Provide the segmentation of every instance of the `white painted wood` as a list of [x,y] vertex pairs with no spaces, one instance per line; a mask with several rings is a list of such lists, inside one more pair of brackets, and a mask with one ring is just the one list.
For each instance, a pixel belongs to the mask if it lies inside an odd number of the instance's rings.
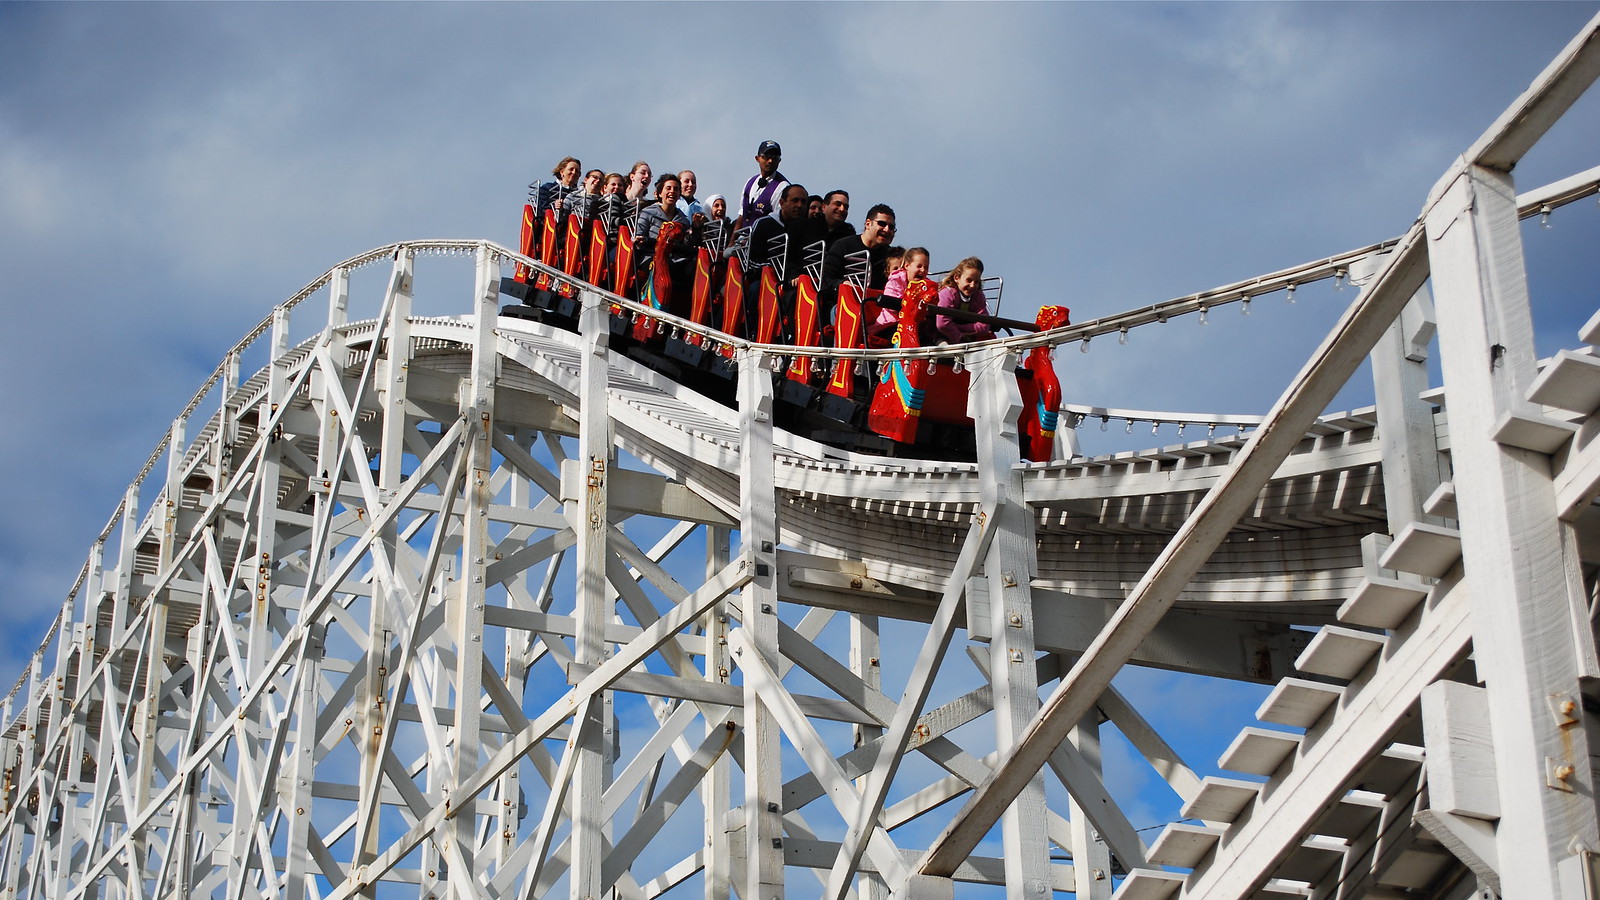
[[1576,425],[1526,410],[1507,410],[1496,424],[1491,434],[1493,441],[1543,454],[1553,454],[1575,437],[1579,431]]
[[1530,402],[1584,414],[1590,413],[1600,406],[1600,359],[1590,353],[1563,350],[1534,377],[1525,394]]
[[1421,281],[1417,226],[1398,247],[1370,290],[1347,313],[1272,410],[1227,476],[1212,489],[1173,539],[1108,626],[1059,685],[1017,748],[1002,760],[995,773],[936,840],[919,871],[935,874],[948,871],[1001,815],[1061,740],[1174,601],[1178,589],[1187,582],[1240,516],[1319,413],[1325,408]]
[[1600,308],[1594,313],[1579,330],[1578,334],[1579,340],[1592,346],[1600,345]]
[[[1392,534],[1423,515],[1422,502],[1442,478],[1431,407],[1419,396],[1428,386],[1427,343],[1433,328],[1430,299],[1426,288],[1420,288],[1400,316],[1393,321],[1370,354],[1378,418],[1378,434],[1384,460],[1383,473],[1389,530]],[[1351,265],[1350,280],[1364,286],[1376,272],[1382,257],[1378,254]]]
[[1459,582],[1449,578],[1438,587],[1439,595],[1410,638],[1385,656],[1370,683],[1383,685],[1383,690],[1363,690],[1348,699],[1339,719],[1342,727],[1303,747],[1292,768],[1273,784],[1270,794],[1253,812],[1248,821],[1236,825],[1227,842],[1212,861],[1191,876],[1191,897],[1245,897],[1295,845],[1308,822],[1325,810],[1341,806],[1366,761],[1387,747],[1394,729],[1409,715],[1423,687],[1458,660],[1470,641],[1464,589],[1457,591]]
[[1500,803],[1491,735],[1487,693],[1483,688],[1445,680],[1429,686],[1422,694],[1423,727],[1427,756],[1426,761],[1432,808],[1449,814],[1491,821],[1500,818]]
[[[1090,815],[1083,802],[1074,796],[1068,798],[1072,835],[1072,858],[1076,878],[1075,895],[1082,900],[1110,900],[1113,890],[1111,853],[1106,843],[1090,823]],[[1098,776],[1102,775],[1102,760],[1098,716],[1098,711],[1071,733],[1069,740],[1083,760],[1089,770]],[[1135,834],[1131,840],[1139,840]],[[1129,862],[1137,865],[1137,859]]]
[[1294,756],[1303,738],[1299,734],[1247,726],[1241,730],[1218,760],[1218,767],[1227,770],[1270,777],[1275,775],[1287,760]]
[[1397,535],[1394,542],[1380,559],[1380,565],[1385,568],[1438,579],[1446,574],[1461,558],[1461,540],[1459,531],[1415,521]]
[[1368,576],[1339,609],[1337,615],[1340,620],[1349,624],[1388,629],[1398,628],[1428,595],[1429,587],[1420,583]]
[[1326,714],[1337,705],[1343,693],[1342,689],[1333,685],[1296,678],[1286,678],[1281,680],[1256,711],[1256,718],[1262,721],[1294,727],[1310,729]]
[[[756,567],[755,577],[742,596],[742,624],[751,653],[761,656],[768,669],[777,667],[777,557],[778,514],[773,493],[772,409],[773,405],[772,384],[765,356],[747,350],[738,357],[740,425],[745,447],[740,455],[740,553]],[[741,897],[780,900],[784,898],[782,764],[778,725],[750,680],[745,681],[744,753],[744,853],[746,872]]]
[[[990,609],[989,679],[994,691],[994,728],[997,748],[1006,753],[1021,740],[1040,707],[1035,665],[1034,612],[1031,587],[1035,572],[1035,521],[1024,500],[1016,422],[1022,403],[1012,374],[1014,360],[1004,349],[992,348],[975,359],[973,382],[980,482],[986,507],[992,510],[994,534],[984,561]],[[1039,900],[1047,895],[1048,852],[1046,846],[1032,838],[1044,832],[1046,805],[1042,772],[1036,769],[1001,815],[1007,879],[1016,900]]]
[[1185,882],[1185,876],[1156,869],[1134,869],[1129,873],[1114,896],[1114,900],[1164,900],[1177,896]]
[[1481,820],[1457,815],[1435,808],[1430,808],[1416,813],[1416,822],[1461,861],[1481,881],[1497,894],[1501,888],[1494,826]]
[[1458,509],[1456,505],[1454,482],[1446,481],[1440,484],[1428,498],[1423,507],[1429,513],[1447,519],[1458,519]]
[[1384,636],[1365,631],[1330,625],[1322,628],[1307,646],[1295,663],[1295,667],[1302,672],[1350,681],[1356,677],[1376,654],[1381,652],[1385,643]]
[[1262,787],[1261,783],[1217,776],[1208,776],[1202,780],[1201,790],[1197,796],[1184,804],[1180,812],[1181,817],[1220,822],[1232,822],[1255,800]]
[[[101,537],[115,564],[91,562],[0,719],[10,798],[39,795],[38,806],[0,802],[0,886],[14,894],[116,900],[146,896],[546,896],[563,877],[580,893],[643,900],[705,871],[706,897],[782,896],[795,869],[819,879],[844,848],[814,838],[811,824],[845,819],[882,742],[868,730],[896,719],[862,666],[824,670],[816,661],[875,616],[929,622],[978,503],[999,501],[1024,515],[997,523],[1005,538],[981,582],[993,647],[1024,650],[1025,678],[992,656],[1000,696],[975,692],[915,716],[902,753],[926,753],[938,768],[931,781],[896,783],[887,828],[921,818],[966,841],[988,829],[950,799],[1040,825],[1010,829],[1006,860],[959,855],[951,872],[900,882],[953,897],[952,880],[1005,884],[1014,895],[1068,890],[1091,869],[1026,861],[1056,845],[1094,851],[1094,837],[1014,786],[1039,777],[1039,750],[1101,706],[1180,796],[1199,803],[1205,790],[1143,715],[1104,689],[1125,661],[1198,666],[1228,677],[1275,666],[1284,623],[1325,622],[1332,604],[1397,631],[1345,701],[1188,878],[1137,874],[1123,888],[1228,898],[1306,890],[1283,875],[1315,876],[1337,845],[1309,835],[1335,834],[1378,871],[1352,874],[1349,891],[1378,897],[1386,884],[1434,884],[1484,848],[1480,827],[1432,825],[1444,846],[1405,825],[1417,801],[1421,756],[1392,742],[1411,739],[1421,685],[1450,676],[1467,654],[1493,694],[1521,678],[1533,699],[1526,728],[1497,736],[1495,762],[1524,778],[1520,744],[1542,740],[1570,678],[1552,665],[1595,671],[1578,566],[1505,564],[1510,555],[1553,545],[1578,560],[1579,542],[1550,518],[1578,519],[1595,491],[1594,453],[1576,445],[1550,488],[1481,464],[1486,445],[1527,393],[1481,389],[1476,380],[1529,382],[1520,301],[1505,306],[1505,244],[1459,266],[1456,229],[1472,227],[1492,243],[1509,231],[1503,197],[1436,231],[1439,284],[1475,279],[1504,307],[1486,318],[1452,305],[1439,317],[1453,417],[1413,407],[1406,446],[1454,454],[1467,561],[1432,592],[1416,583],[1401,615],[1349,596],[1386,586],[1361,536],[1413,508],[1417,490],[1390,488],[1383,442],[1397,431],[1374,410],[1322,416],[1324,403],[1422,274],[1420,243],[1408,234],[1339,332],[1255,438],[1200,441],[1101,459],[1012,468],[991,445],[982,465],[860,458],[761,426],[666,379],[543,323],[495,318],[492,273],[510,252],[477,241],[396,244],[345,262],[287,302],[233,350],[139,477]],[[1593,59],[1593,23],[1482,145],[1498,155],[1547,126]],[[432,251],[479,254],[471,308],[465,316],[411,317],[410,265]],[[559,519],[563,462],[608,457],[615,440],[648,474],[613,475],[598,529]],[[1141,849],[1124,812],[1083,752],[1056,747],[1047,761],[1126,846]],[[1033,657],[1050,622],[1071,631],[1059,648],[1083,655],[1033,727],[1018,728],[1028,692],[1060,671],[1059,660]],[[1465,606],[1527,609],[1532,627],[1492,627],[1500,643],[1514,635],[1528,660],[1508,666],[1495,639],[1468,645]],[[784,780],[769,705],[779,709],[836,791]],[[1182,627],[1208,622],[1231,642],[1258,629],[1270,660],[1224,665]],[[765,692],[718,706],[739,676],[721,649],[729,628],[762,659]],[[698,531],[739,522],[752,571],[699,557]],[[328,285],[328,325],[297,348],[286,340],[289,310]],[[1433,318],[1415,298],[1399,315],[1397,360],[1420,364]],[[778,541],[811,558],[856,557],[789,585],[774,564]],[[636,689],[638,741],[607,739],[609,692]],[[349,287],[356,268],[395,265],[379,315]],[[1040,613],[1060,598],[1121,602],[1129,608],[1098,621]],[[815,604],[790,644],[760,598]],[[1521,866],[1550,848],[1504,827],[1494,857]],[[1005,736],[1002,754],[983,761],[957,742],[993,705],[1001,713],[970,730]],[[705,842],[657,864],[650,839],[686,827]],[[1509,349],[1495,375],[1461,376],[1487,359],[1472,330]],[[1317,670],[1350,673],[1354,662],[1320,644],[1305,659]],[[1593,807],[1564,818],[1535,785],[1543,816],[1593,831]],[[744,769],[754,805],[729,795],[730,755]],[[264,348],[273,366],[241,382],[238,359]],[[635,520],[660,516],[668,534],[649,550]],[[699,780],[705,814],[670,816]],[[1242,738],[1229,753],[1244,761],[1279,741]],[[1509,522],[1487,553],[1472,544],[1497,516]],[[1532,470],[1551,463],[1504,444],[1492,448]],[[140,485],[157,479],[151,514],[137,515]],[[616,298],[597,293],[588,317],[604,323]],[[1550,590],[1495,581],[1532,570]],[[1009,423],[1012,399],[990,391],[991,412]],[[1359,786],[1383,790],[1382,816],[1373,812]],[[1566,632],[1577,633],[1571,653],[1549,649]],[[852,621],[825,633],[832,608]],[[813,726],[828,715],[864,727]],[[884,868],[913,867],[905,849]],[[705,586],[676,584],[705,568]],[[1011,613],[1029,616],[1014,640]]]
[[1207,825],[1194,825],[1175,821],[1166,827],[1151,848],[1148,859],[1151,864],[1184,868],[1194,868],[1206,854],[1210,852],[1226,832],[1225,828]]
[[1438,204],[1425,215],[1440,317],[1440,341],[1445,385],[1474,401],[1452,409],[1452,453],[1464,549],[1472,562],[1475,663],[1487,687],[1502,814],[1497,836],[1504,885],[1516,895],[1559,896],[1554,872],[1574,844],[1600,845],[1592,800],[1547,785],[1548,760],[1571,767],[1573,785],[1589,792],[1588,741],[1581,728],[1564,728],[1550,713],[1550,696],[1577,693],[1579,652],[1569,628],[1551,629],[1550,622],[1569,622],[1584,598],[1568,596],[1569,588],[1563,542],[1548,462],[1543,456],[1468,437],[1487,433],[1499,416],[1522,401],[1534,376],[1533,333],[1511,182],[1505,174],[1481,168],[1467,168],[1441,185]]
[[1567,522],[1574,522],[1589,508],[1600,493],[1600,442],[1591,438],[1578,447],[1565,461],[1555,478],[1556,507],[1558,517]]

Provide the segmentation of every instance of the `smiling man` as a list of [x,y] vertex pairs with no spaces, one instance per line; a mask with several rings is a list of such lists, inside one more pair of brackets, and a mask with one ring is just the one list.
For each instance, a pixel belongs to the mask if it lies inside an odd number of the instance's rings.
[[771,214],[775,210],[776,200],[788,184],[787,180],[778,169],[782,153],[780,145],[776,141],[766,140],[759,145],[755,158],[759,172],[748,180],[742,194],[742,203],[739,227],[753,224],[763,216]]

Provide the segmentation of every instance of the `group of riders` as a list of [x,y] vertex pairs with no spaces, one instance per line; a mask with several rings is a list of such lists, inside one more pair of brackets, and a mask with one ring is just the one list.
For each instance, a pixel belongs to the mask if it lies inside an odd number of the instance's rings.
[[[1044,307],[1035,323],[1004,320],[989,314],[981,259],[963,258],[938,283],[931,279],[929,250],[894,246],[897,223],[893,208],[880,203],[868,209],[860,233],[848,223],[849,194],[839,189],[816,197],[778,172],[781,150],[775,141],[763,141],[756,152],[757,170],[732,206],[720,195],[697,199],[694,172],[667,173],[654,180],[648,163],[637,162],[628,175],[583,169],[577,158],[565,157],[553,168],[553,180],[531,185],[523,215],[521,251],[547,268],[517,267],[513,292],[529,305],[573,314],[578,280],[708,328],[760,343],[820,348],[914,347],[991,340],[996,327],[1032,331],[1067,324],[1065,307]],[[796,354],[786,372],[787,399],[904,443],[916,442],[919,426],[939,411],[926,400],[938,366],[888,366],[874,379],[860,381],[850,360],[823,361]],[[644,345],[663,346],[665,353],[694,368],[726,366],[732,351],[691,330],[670,334],[657,318],[627,315],[614,306],[613,331]],[[1033,414],[1035,447],[1025,455],[1037,459],[1053,435],[1059,387],[1043,392],[1024,384],[1025,400],[1047,401]],[[1051,367],[1048,350],[1032,352],[1019,374],[1032,381]],[[948,373],[959,377],[959,398],[946,417],[965,422],[966,377],[957,364]]]

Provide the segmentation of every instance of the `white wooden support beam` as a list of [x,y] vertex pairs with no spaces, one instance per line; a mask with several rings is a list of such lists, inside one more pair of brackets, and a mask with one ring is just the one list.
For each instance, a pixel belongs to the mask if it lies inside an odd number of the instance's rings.
[[1494,826],[1482,820],[1457,815],[1437,809],[1430,808],[1418,812],[1414,817],[1416,822],[1463,863],[1477,879],[1496,895],[1502,893]]
[[[378,333],[374,336],[364,372],[374,373],[380,412],[379,421],[378,475],[375,490],[367,485],[368,464],[356,433],[357,415],[365,382],[357,386],[357,396],[343,413],[344,433],[339,457],[331,461],[337,473],[333,484],[337,490],[338,475],[351,474],[369,493],[369,509],[386,505],[401,483],[404,450],[406,374],[409,364],[414,254],[408,249],[397,249],[391,271]],[[392,570],[400,537],[392,518],[381,530],[371,552],[374,586],[368,613],[362,700],[357,710],[361,729],[356,743],[361,749],[359,781],[364,797],[357,810],[356,837],[349,866],[353,872],[368,864],[379,850],[377,791],[383,779],[383,716],[391,661],[390,642],[405,612],[391,609],[401,591]],[[342,385],[335,385],[339,401],[344,400]]]
[[1419,224],[1401,240],[1369,289],[1352,305],[1248,441],[1225,476],[1216,483],[1170,541],[1113,618],[1054,691],[1023,737],[934,842],[918,871],[944,874],[973,848],[1100,694],[1240,517],[1254,504],[1259,492],[1373,346],[1425,277]]
[[[1005,754],[1022,741],[1040,706],[1035,664],[1034,610],[1032,583],[1037,568],[1034,514],[1025,502],[1016,422],[1022,406],[1011,354],[1001,348],[989,348],[970,359],[981,495],[994,520],[994,533],[984,565],[989,587],[990,662],[987,670],[993,689],[994,725],[997,750]],[[1038,837],[1046,833],[1046,804],[1042,772],[1035,770],[1034,776],[1021,783],[1001,817],[1009,892],[1013,900],[1038,900],[1048,895],[1049,848]]]
[[1421,696],[1430,803],[1431,808],[1450,814],[1490,821],[1500,818],[1500,799],[1495,768],[1495,753],[1492,741],[1487,692],[1479,686],[1443,681],[1428,686]]
[[[529,630],[507,630],[503,649],[503,669],[506,691],[513,697],[522,697],[526,690],[531,657],[536,641],[535,634]],[[502,835],[517,833],[522,816],[522,793],[520,767],[512,767],[500,779],[496,789],[503,802],[496,809],[495,830]],[[531,509],[535,504],[530,477],[501,452],[509,478],[509,500],[512,507]],[[524,602],[528,598],[527,573],[524,569],[493,583],[505,583],[507,608],[530,612],[538,608]],[[531,432],[524,428],[511,429],[510,435],[498,427],[492,437],[495,449],[509,443],[521,449],[531,441]],[[502,873],[509,867],[513,849],[513,840],[502,839],[495,842],[496,852],[495,865]],[[493,578],[486,568],[486,582]],[[486,624],[490,610],[485,609]]]
[[1580,642],[1590,640],[1570,627],[1587,598],[1570,596],[1566,570],[1579,564],[1564,553],[1548,457],[1488,439],[1500,415],[1522,403],[1534,376],[1533,335],[1513,189],[1508,175],[1476,165],[1456,174],[1425,218],[1440,314],[1440,341],[1445,387],[1457,401],[1451,405],[1452,456],[1463,547],[1473,584],[1472,617],[1477,670],[1486,683],[1502,816],[1498,832],[1502,880],[1513,895],[1562,897],[1554,872],[1575,846],[1600,847],[1586,737],[1579,715],[1565,715],[1551,707],[1551,698],[1578,698]]
[[1555,123],[1600,75],[1600,14],[1588,22],[1526,89],[1495,121],[1464,155],[1464,159],[1501,172],[1509,172],[1522,157]]
[[[1423,502],[1441,480],[1441,467],[1431,408],[1419,395],[1428,387],[1427,344],[1433,333],[1432,303],[1426,286],[1418,289],[1399,317],[1392,322],[1370,354],[1378,421],[1378,438],[1382,445],[1384,487],[1390,533],[1399,533],[1407,524],[1423,518]],[[1374,256],[1353,263],[1350,270],[1351,282],[1364,287],[1376,271],[1382,257]]]
[[[731,762],[725,754],[717,758],[701,782],[704,838],[704,900],[730,900],[733,888],[732,842],[726,826],[725,811],[732,807]],[[727,649],[728,615],[726,604],[719,603],[707,612],[702,620],[704,678],[709,684],[728,685],[730,665]],[[719,526],[706,526],[706,578],[711,577],[726,566],[730,558],[730,530]],[[708,735],[724,723],[707,719],[705,725]]]
[[824,897],[843,900],[868,841],[878,827],[883,806],[912,734],[912,729],[921,713],[951,639],[965,586],[978,563],[988,555],[994,533],[994,517],[983,509],[970,527],[955,566],[951,573],[937,611],[914,663],[908,685],[868,775],[863,779],[866,786],[830,874]]
[[[1073,866],[1076,878],[1076,897],[1080,900],[1110,900],[1113,890],[1111,855],[1106,843],[1090,823],[1089,812],[1077,798],[1069,795]],[[1069,736],[1070,745],[1074,747],[1087,768],[1098,778],[1102,773],[1102,764],[1098,714],[1097,710],[1083,721]],[[1137,842],[1138,838],[1135,834],[1132,839]],[[1128,864],[1138,864],[1133,859]]]
[[[770,669],[779,673],[777,606],[777,518],[772,437],[773,385],[765,354],[746,348],[738,354],[738,394],[742,451],[740,455],[740,554],[754,566],[754,577],[744,591],[741,605],[748,653],[759,655]],[[746,677],[743,752],[745,825],[743,839],[747,872],[740,900],[784,900],[784,884],[782,764],[779,727],[751,680]]]
[[307,900],[314,876],[309,843],[313,808],[312,782],[315,776],[316,750],[316,724],[321,680],[321,664],[325,650],[325,627],[316,627],[307,638],[307,653],[302,664],[305,668],[292,701],[290,712],[296,719],[297,729],[294,745],[280,785],[279,807],[287,820],[284,854],[284,900]]
[[187,443],[187,416],[179,416],[173,423],[168,433],[166,478],[160,501],[161,505],[157,511],[158,543],[158,571],[165,571],[170,567],[177,552],[178,515],[182,501],[182,462]]
[[1573,522],[1588,510],[1600,493],[1600,440],[1592,436],[1580,446],[1574,443],[1574,452],[1567,456],[1555,478],[1556,507],[1558,516],[1564,521]]
[[[498,368],[495,334],[500,268],[484,245],[476,253],[474,338],[470,378],[465,381],[459,409],[466,424],[462,436],[466,458],[463,493],[465,512],[461,524],[461,562],[456,590],[446,596],[455,644],[456,714],[452,729],[451,798],[453,817],[448,831],[453,871],[464,865],[466,871],[454,871],[449,882],[450,896],[459,900],[477,900],[478,805],[475,797],[454,797],[454,786],[479,770],[483,757],[481,737],[484,655],[483,640],[486,593],[486,570],[493,551],[488,516],[494,497],[492,485],[492,438],[497,427],[494,414]],[[416,614],[420,619],[430,584],[418,584]],[[434,527],[449,528],[448,509]],[[388,413],[404,418],[404,406],[399,406]]]
[[[114,585],[111,596],[111,628],[107,638],[108,645],[115,647],[121,644],[126,631],[126,622],[131,606],[131,594],[139,535],[139,483],[129,485],[122,502],[119,536],[120,543],[116,567],[112,575]],[[102,601],[96,601],[96,607]]]
[[328,287],[328,311],[326,328],[328,332],[341,327],[348,322],[349,283],[349,269],[344,266],[337,266],[330,273]]
[[[579,537],[575,546],[578,633],[575,643],[575,662],[599,666],[609,656],[603,629],[613,614],[607,590],[609,476],[613,465],[612,434],[609,414],[609,343],[608,306],[599,294],[587,290],[581,294],[580,331],[583,349],[580,376],[578,462],[584,472],[582,500],[568,505],[570,524]],[[581,812],[599,808],[609,775],[605,738],[611,719],[603,697],[597,692],[578,709],[583,739],[568,750],[576,755],[570,801],[573,811],[570,889],[573,900],[602,897],[605,836],[599,819]]]
[[[881,668],[880,661],[881,647],[878,616],[864,613],[851,616],[849,620],[850,638],[850,669],[868,690],[881,691]],[[869,876],[859,879],[857,889],[858,900],[888,900],[889,889],[882,877]],[[884,737],[884,728],[874,725],[855,725],[854,743],[858,748]],[[872,781],[870,775],[856,780],[855,786],[862,799],[862,807],[866,806],[872,793]]]

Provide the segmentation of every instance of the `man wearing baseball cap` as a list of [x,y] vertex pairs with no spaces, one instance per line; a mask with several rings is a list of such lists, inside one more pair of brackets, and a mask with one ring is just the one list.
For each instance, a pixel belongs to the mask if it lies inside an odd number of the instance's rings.
[[758,168],[758,174],[750,178],[743,190],[740,220],[735,227],[741,227],[752,224],[763,216],[769,215],[776,207],[776,201],[789,181],[777,170],[782,154],[780,145],[776,141],[766,140],[759,145],[755,158]]

